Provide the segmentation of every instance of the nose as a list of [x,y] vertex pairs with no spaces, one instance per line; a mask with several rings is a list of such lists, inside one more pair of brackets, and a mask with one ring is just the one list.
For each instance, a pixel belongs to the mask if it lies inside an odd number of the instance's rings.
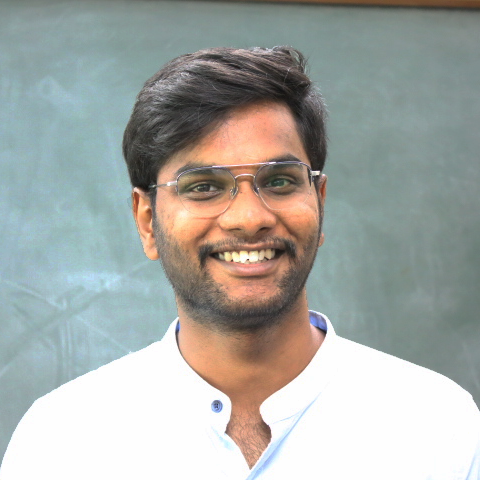
[[253,183],[254,175],[248,174],[241,174],[236,177],[236,188],[234,191],[234,196],[227,210],[218,217],[218,222],[221,228],[230,232],[251,237],[262,231],[266,232],[274,227],[277,222],[277,218],[274,212],[268,208],[254,190],[254,185]]
[[235,185],[232,191],[232,196],[235,197],[238,192],[238,178],[243,176],[252,177],[252,188],[254,192],[258,195],[258,192],[255,181],[255,175],[248,173],[244,173],[242,174],[237,175],[234,177],[235,183]]

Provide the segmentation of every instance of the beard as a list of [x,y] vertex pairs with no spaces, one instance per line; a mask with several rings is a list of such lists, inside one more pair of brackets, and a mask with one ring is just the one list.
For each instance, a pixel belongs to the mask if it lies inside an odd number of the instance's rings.
[[[315,260],[321,233],[321,217],[318,230],[310,235],[304,245],[303,252],[299,253],[294,243],[288,239],[270,236],[261,239],[266,242],[281,242],[285,247],[283,254],[289,257],[291,265],[278,281],[276,288],[276,293],[266,298],[258,293],[256,285],[252,282],[250,299],[230,299],[227,289],[212,278],[205,265],[207,258],[221,244],[205,244],[199,249],[197,263],[188,258],[185,251],[176,240],[167,234],[155,215],[153,225],[156,245],[162,267],[175,292],[177,302],[191,319],[209,329],[223,334],[252,333],[272,328],[280,324],[287,313],[294,308],[298,299],[302,295],[308,277]],[[235,240],[227,244],[234,250]],[[241,245],[249,242],[242,240]]]

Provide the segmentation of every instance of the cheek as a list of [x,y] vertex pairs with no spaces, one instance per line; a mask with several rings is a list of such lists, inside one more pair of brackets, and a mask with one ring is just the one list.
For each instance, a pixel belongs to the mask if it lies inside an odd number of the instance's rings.
[[164,214],[162,219],[164,227],[169,237],[176,241],[176,243],[187,249],[189,245],[195,248],[208,234],[212,229],[212,223],[211,219],[200,219],[192,216],[189,212],[184,209],[176,211],[171,211]]
[[286,222],[291,224],[295,224],[295,228],[299,231],[301,230],[304,231],[312,229],[315,229],[318,225],[320,217],[319,206],[317,202],[317,197],[312,197],[314,198],[310,199],[304,204],[297,208],[289,214],[286,218]]
[[292,237],[295,238],[300,250],[304,252],[308,251],[312,248],[312,244],[315,243],[315,252],[319,241],[320,219],[319,206],[318,206],[316,197],[314,197],[313,202],[309,202],[303,205],[290,215],[283,218],[283,222]]

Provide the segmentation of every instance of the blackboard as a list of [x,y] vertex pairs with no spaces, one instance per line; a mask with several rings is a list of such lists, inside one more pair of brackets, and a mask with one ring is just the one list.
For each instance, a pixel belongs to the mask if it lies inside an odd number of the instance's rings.
[[0,190],[1,194],[0,309],[0,456],[4,450],[16,424],[34,400],[68,380],[159,339],[176,313],[174,298],[158,263],[149,262],[144,256],[129,209],[129,184],[120,149],[122,133],[137,93],[144,81],[170,58],[208,46],[295,45],[310,58],[312,77],[319,83],[330,109],[330,153],[325,172],[329,177],[324,241],[308,286],[310,306],[327,314],[341,335],[443,373],[470,391],[480,404],[480,194],[480,81],[480,11],[345,7],[320,5],[186,1],[98,0],[0,0]]

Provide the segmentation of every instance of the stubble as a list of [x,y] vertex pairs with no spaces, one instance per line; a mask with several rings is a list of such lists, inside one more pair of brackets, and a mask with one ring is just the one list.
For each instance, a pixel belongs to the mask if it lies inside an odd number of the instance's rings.
[[[219,245],[205,244],[199,250],[195,264],[188,258],[184,249],[167,234],[155,215],[153,224],[156,244],[162,267],[175,292],[178,304],[192,320],[212,330],[222,334],[254,333],[276,327],[295,306],[298,299],[303,292],[307,279],[315,260],[321,231],[321,221],[317,232],[309,236],[301,253],[291,240],[278,237],[268,237],[268,240],[285,245],[284,253],[290,261],[290,266],[278,281],[275,293],[268,297],[257,295],[255,284],[252,281],[252,294],[249,301],[232,299],[225,287],[214,280],[206,267],[206,261],[210,253],[216,249]],[[242,241],[242,246],[247,242]]]

